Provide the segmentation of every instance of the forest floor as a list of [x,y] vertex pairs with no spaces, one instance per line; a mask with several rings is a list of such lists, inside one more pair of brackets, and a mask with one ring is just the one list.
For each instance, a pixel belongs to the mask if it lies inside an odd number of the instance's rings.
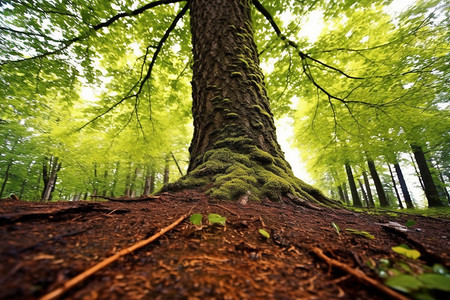
[[[8,199],[0,200],[0,299],[36,299],[64,285],[67,281],[121,250],[150,237],[183,216],[198,212],[204,216],[202,228],[196,227],[187,218],[156,240],[122,257],[79,283],[62,295],[63,299],[375,299],[402,298],[395,295],[388,296],[378,285],[385,286],[375,270],[388,260],[395,266],[409,266],[409,272],[422,272],[436,263],[450,268],[450,220],[401,214],[358,213],[345,209],[331,209],[315,206],[297,206],[288,201],[277,203],[269,202],[241,204],[230,202],[214,202],[203,194],[195,191],[185,191],[180,193],[163,194],[158,198],[90,202],[27,202]],[[396,253],[390,248],[403,244],[421,252],[421,258],[413,260]],[[209,225],[206,217],[210,212],[226,217],[225,227],[219,224]],[[352,233],[346,229],[360,230],[372,234],[375,238]],[[411,218],[417,223],[408,229],[403,226]],[[265,229],[271,238],[264,238],[258,229]],[[448,294],[434,294],[435,299],[446,298]],[[340,228],[340,235],[332,223]]]

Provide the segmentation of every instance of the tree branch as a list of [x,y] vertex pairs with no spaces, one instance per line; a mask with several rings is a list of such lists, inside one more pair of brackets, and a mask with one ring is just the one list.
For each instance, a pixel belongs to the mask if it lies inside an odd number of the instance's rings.
[[139,15],[147,10],[160,5],[167,4],[182,2],[188,0],[159,0],[147,4],[135,10],[128,12],[123,12],[116,15],[112,17],[106,21],[90,27],[89,29],[80,35],[71,39],[64,41],[59,41],[65,44],[64,46],[59,48],[52,51],[42,53],[31,57],[9,61],[4,62],[0,63],[0,65],[4,65],[12,63],[21,62],[49,56],[57,54],[62,52],[70,46],[76,42],[83,40],[89,37],[92,33],[109,26],[118,20],[125,17],[129,17]]
[[[120,104],[126,100],[131,98],[135,98],[135,110],[137,103],[138,99],[143,89],[145,83],[151,78],[151,74],[158,55],[162,48],[164,44],[180,19],[184,16],[188,9],[188,3],[183,8],[177,15],[159,42],[154,53],[151,61],[149,65],[147,73],[142,80],[142,73],[143,69],[141,67],[141,77],[136,83],[130,90],[125,97],[120,100],[110,107],[104,112],[94,118],[82,126],[76,131],[80,131],[88,125],[94,122],[108,113]],[[139,84],[139,90],[134,94],[130,95],[131,93]],[[144,58],[144,65],[145,63],[149,48],[147,48],[147,52]]]
[[255,6],[258,11],[260,11],[269,22],[274,30],[281,40],[286,41],[287,44],[297,50],[302,60],[306,58],[311,60],[322,65],[339,73],[350,79],[364,79],[366,78],[352,76],[347,74],[343,71],[335,67],[331,66],[316,59],[306,54],[301,51],[299,46],[295,41],[289,40],[286,36],[282,34],[280,29],[271,15],[258,0],[252,0],[253,5]]

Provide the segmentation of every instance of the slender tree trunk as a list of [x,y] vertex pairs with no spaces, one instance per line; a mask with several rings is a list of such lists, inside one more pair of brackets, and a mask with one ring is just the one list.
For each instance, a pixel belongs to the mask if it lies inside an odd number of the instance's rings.
[[419,181],[421,187],[424,192],[425,192],[425,187],[422,180],[421,176],[418,170],[416,165],[415,160],[412,154],[410,153],[411,162],[414,168],[415,172],[415,173]]
[[193,68],[192,91],[193,100],[192,111],[194,123],[194,135],[189,149],[190,155],[188,174],[166,189],[204,188],[207,194],[216,199],[235,200],[245,197],[255,200],[266,198],[277,201],[284,197],[294,197],[333,205],[334,203],[318,191],[295,177],[277,141],[275,128],[262,72],[259,66],[258,50],[254,41],[250,6],[252,1],[244,0],[193,0],[189,2],[193,51]]
[[400,166],[398,162],[397,161],[394,165],[397,175],[402,192],[407,208],[414,208],[414,207],[409,191],[407,187],[406,182],[404,178],[403,173]]
[[151,194],[150,191],[151,181],[152,167],[149,165],[147,165],[146,170],[145,181],[143,194],[145,195],[149,195]]
[[9,178],[9,175],[10,169],[12,165],[13,161],[11,160],[10,160],[7,165],[7,167],[5,173],[4,182],[3,180],[2,186],[0,192],[0,199],[2,198],[4,190],[5,190],[6,184]]
[[448,191],[446,183],[442,172],[438,165],[437,166],[437,170],[439,173],[438,175],[443,185],[443,189],[445,194],[445,196],[449,204],[450,204],[450,195]]
[[402,203],[400,195],[398,190],[397,187],[394,175],[391,168],[390,164],[388,162],[388,167],[390,174],[393,185],[394,190],[396,195],[399,206],[402,210],[404,208]]
[[338,192],[340,199],[342,203],[346,203],[345,196],[344,198],[344,193],[341,185],[340,185],[336,188],[338,188]]
[[349,205],[350,205],[349,196],[348,197],[347,186],[345,182],[342,184],[342,188],[344,193],[344,199],[346,204]]
[[51,195],[54,190],[56,183],[57,177],[57,173],[60,169],[62,164],[58,162],[58,157],[52,157],[50,160],[50,164],[51,168],[50,175],[47,174],[47,183],[44,190],[42,200],[46,201],[51,199]]
[[371,176],[374,182],[380,204],[381,207],[385,207],[389,206],[389,202],[388,201],[384,190],[380,179],[373,160],[369,159],[367,162]]
[[369,202],[366,192],[364,188],[364,186],[361,180],[359,179],[358,178],[358,182],[360,186],[360,187],[363,197],[365,205],[365,206],[369,208]]
[[357,207],[362,207],[362,205],[356,186],[353,174],[351,168],[349,164],[346,164],[345,167],[347,175],[351,193],[353,202],[353,205]]
[[156,173],[154,169],[153,168],[151,172],[150,183],[150,194],[153,194],[155,191],[155,185],[156,177]]
[[365,184],[367,194],[368,198],[369,207],[370,207],[374,208],[375,206],[371,189],[369,180],[366,171],[363,171],[364,184]]
[[114,171],[114,178],[111,186],[110,195],[112,197],[114,197],[115,193],[115,191],[117,184],[119,173],[120,163],[118,160],[116,163],[116,167]]
[[411,147],[419,169],[424,186],[425,190],[425,194],[428,201],[428,207],[437,207],[444,206],[440,199],[436,186],[434,182],[428,165],[426,161],[425,155],[421,147],[417,145],[411,144]]
[[170,158],[168,153],[165,158],[164,172],[163,175],[163,184],[165,185],[169,183],[170,175],[170,164],[169,166]]
[[47,186],[48,186],[49,178],[49,176],[47,164],[50,160],[50,163],[53,157],[49,158],[45,158],[45,161],[43,162],[42,177],[44,183],[43,188],[42,194],[41,195],[41,199],[44,199],[45,194]]

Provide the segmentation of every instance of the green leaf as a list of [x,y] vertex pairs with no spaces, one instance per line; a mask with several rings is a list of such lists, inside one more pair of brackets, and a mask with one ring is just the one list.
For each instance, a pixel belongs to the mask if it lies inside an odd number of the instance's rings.
[[370,239],[375,239],[375,236],[374,236],[368,232],[364,231],[361,231],[353,229],[345,229],[352,234],[359,235],[363,236]]
[[431,289],[435,289],[443,291],[450,292],[450,277],[449,277],[445,275],[429,273],[425,273],[418,276],[418,279],[423,283],[425,288]]
[[340,234],[340,229],[338,225],[333,222],[331,223],[334,228],[338,234],[339,236]]
[[419,251],[412,249],[408,249],[406,248],[402,245],[394,247],[390,248],[395,252],[399,254],[403,255],[409,258],[416,259],[420,257],[420,255],[421,255]]
[[270,238],[270,234],[265,230],[263,229],[259,229],[259,233],[263,236],[268,239]]
[[408,220],[405,224],[405,226],[409,228],[417,224],[418,223],[414,220]]
[[192,214],[190,217],[190,222],[195,225],[197,226],[201,226],[202,224],[202,214]]
[[208,219],[211,224],[213,224],[217,223],[225,227],[226,217],[222,217],[221,215],[212,213],[208,215]]
[[403,274],[397,276],[391,277],[385,281],[385,285],[402,292],[408,293],[412,291],[420,289],[423,285],[423,283],[416,278],[410,275]]

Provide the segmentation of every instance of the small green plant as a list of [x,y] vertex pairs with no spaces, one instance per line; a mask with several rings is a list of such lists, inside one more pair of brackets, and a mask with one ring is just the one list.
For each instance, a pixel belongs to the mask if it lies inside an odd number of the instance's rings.
[[412,259],[416,259],[420,257],[420,255],[421,255],[419,251],[412,249],[410,249],[407,245],[403,244],[391,248],[393,251],[397,253],[405,256]]
[[192,214],[190,217],[190,222],[195,225],[197,226],[201,226],[202,224],[202,215],[200,214]]
[[408,220],[405,224],[406,227],[410,228],[417,224],[415,220]]
[[[444,293],[447,297],[450,290],[450,275],[447,269],[443,266],[439,264],[435,264],[431,267],[426,265],[420,265],[417,261],[413,260],[406,261],[400,260],[391,262],[387,259],[380,259],[375,267],[372,262],[367,265],[376,272],[380,278],[385,279],[385,285],[404,293],[408,294],[414,299],[423,300],[445,298]],[[404,255],[405,250],[416,251],[408,253],[411,256],[405,255],[405,257],[416,259],[417,253],[421,254],[416,250],[412,250],[408,247],[404,245],[391,248],[397,253]],[[413,258],[410,253],[415,253]]]
[[270,237],[270,234],[265,230],[264,229],[260,229],[258,230],[261,235],[267,239],[271,238]]
[[339,236],[340,234],[340,229],[338,225],[333,222],[331,222],[331,223],[333,227],[336,231]]
[[348,228],[345,230],[352,234],[359,235],[363,236],[370,239],[375,239],[375,236],[374,236],[368,232],[367,231],[363,231],[352,229],[348,229]]
[[226,217],[222,217],[221,215],[212,213],[208,215],[208,220],[210,223],[211,224],[219,224],[223,226],[225,226],[226,221]]

